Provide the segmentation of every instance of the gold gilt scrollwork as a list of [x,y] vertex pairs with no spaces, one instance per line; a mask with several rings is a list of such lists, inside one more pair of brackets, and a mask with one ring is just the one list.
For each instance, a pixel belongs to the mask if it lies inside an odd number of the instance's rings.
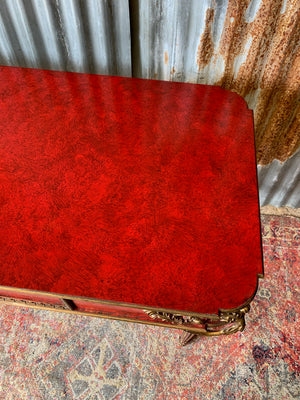
[[157,319],[165,322],[169,322],[173,324],[182,325],[187,324],[189,321],[189,319],[179,314],[175,314],[164,312],[144,310],[145,313],[152,319]]
[[191,328],[193,333],[202,335],[211,336],[226,335],[238,332],[243,330],[245,326],[245,314],[250,310],[250,306],[248,305],[239,309],[231,310],[224,310],[220,311],[218,316],[214,319],[206,317],[192,316],[184,316],[176,313],[176,314],[165,312],[145,310],[143,311],[152,319],[181,326],[187,330]]

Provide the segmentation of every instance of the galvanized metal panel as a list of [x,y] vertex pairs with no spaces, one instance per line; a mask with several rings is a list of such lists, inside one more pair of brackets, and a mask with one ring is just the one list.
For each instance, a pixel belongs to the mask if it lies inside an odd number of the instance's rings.
[[270,164],[266,166],[258,166],[258,176],[260,200],[261,206],[272,205],[277,207],[286,206],[296,208],[300,208],[300,149],[293,156],[283,163],[281,163],[277,160],[275,160]]
[[0,5],[0,64],[9,65],[27,67],[103,74],[131,76],[130,24],[128,0],[111,1],[107,0],[1,0]]

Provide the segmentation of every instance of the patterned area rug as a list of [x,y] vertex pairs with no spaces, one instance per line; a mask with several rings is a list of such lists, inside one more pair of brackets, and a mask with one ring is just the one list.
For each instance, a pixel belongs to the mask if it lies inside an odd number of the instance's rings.
[[245,331],[231,336],[215,338],[201,338],[183,348],[178,343],[179,331],[175,330],[66,314],[1,305],[0,310],[0,400],[52,400],[56,399],[93,400],[127,400],[144,399],[167,400],[182,399],[271,400],[300,399],[300,364],[299,313],[300,295],[299,291],[300,269],[300,219],[293,217],[263,215],[262,220],[263,243],[265,264],[265,279],[260,282],[260,287],[247,318]]

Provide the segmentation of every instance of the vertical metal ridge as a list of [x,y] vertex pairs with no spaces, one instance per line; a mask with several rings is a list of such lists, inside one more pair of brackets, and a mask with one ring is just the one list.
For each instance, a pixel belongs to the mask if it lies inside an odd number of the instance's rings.
[[114,33],[114,48],[116,63],[117,70],[116,71],[118,75],[130,77],[132,68],[131,67],[131,45],[130,36],[131,38],[130,26],[129,5],[128,0],[124,0],[120,1],[115,1],[111,2],[112,12],[112,21],[111,25],[113,29]]
[[37,55],[36,60],[37,65],[41,68],[59,70],[63,64],[64,69],[62,50],[58,41],[58,28],[55,22],[55,8],[51,7],[51,3],[47,2],[42,3],[38,0],[32,0],[32,2],[26,2],[26,12],[28,16],[29,26],[32,31],[32,35],[36,50]]
[[87,46],[85,46],[84,27],[83,21],[81,13],[80,2],[76,0],[68,0],[60,1],[56,0],[56,7],[59,19],[59,25],[62,33],[61,37],[64,43],[67,59],[67,67],[68,71],[80,72],[84,72],[88,70]]
[[[21,50],[22,49],[22,45],[19,40],[19,37],[16,31],[15,26],[10,10],[7,6],[7,2],[3,0],[0,4],[0,13],[1,23],[2,27],[1,32],[5,36],[0,40],[1,44],[6,39],[5,45],[6,44],[5,48],[2,46],[1,59],[1,63],[5,65],[9,65],[11,61],[16,65],[24,67],[28,66],[25,60],[25,56]],[[6,50],[8,54],[5,53]]]
[[300,208],[300,148],[293,156],[283,163],[277,160],[275,160],[267,166],[258,166],[258,178],[260,197],[260,206],[272,205],[278,207],[287,206],[295,208]]

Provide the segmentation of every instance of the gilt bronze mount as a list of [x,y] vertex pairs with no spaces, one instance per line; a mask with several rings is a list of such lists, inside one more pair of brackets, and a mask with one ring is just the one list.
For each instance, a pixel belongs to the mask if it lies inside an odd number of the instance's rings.
[[190,315],[186,316],[176,313],[177,314],[166,312],[144,310],[145,313],[152,319],[169,323],[185,330],[181,336],[180,341],[182,345],[186,344],[197,335],[210,336],[229,335],[245,329],[245,314],[249,312],[250,308],[249,303],[240,308],[229,310],[220,310],[219,315],[213,316],[196,316]]

